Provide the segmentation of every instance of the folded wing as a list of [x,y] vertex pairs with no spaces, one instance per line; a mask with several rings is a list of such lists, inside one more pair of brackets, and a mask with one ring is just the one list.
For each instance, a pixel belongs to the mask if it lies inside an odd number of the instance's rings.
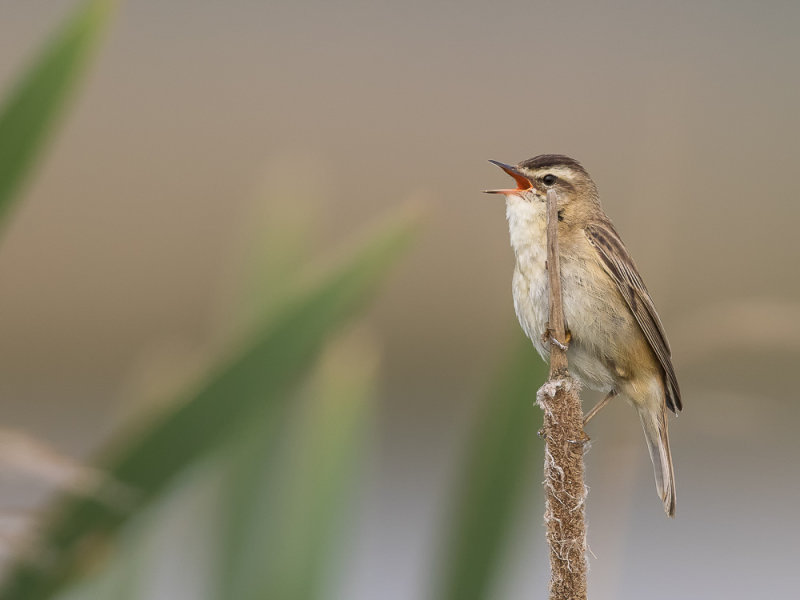
[[666,406],[674,412],[682,410],[682,405],[678,383],[671,360],[671,352],[664,329],[648,291],[623,243],[611,223],[607,221],[596,221],[586,226],[584,231],[590,243],[596,250],[607,272],[613,279],[639,325],[655,355],[658,359],[665,374]]

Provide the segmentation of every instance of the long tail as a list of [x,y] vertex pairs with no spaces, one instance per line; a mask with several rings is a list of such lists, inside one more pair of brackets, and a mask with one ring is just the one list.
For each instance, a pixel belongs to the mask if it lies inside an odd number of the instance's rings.
[[658,493],[663,502],[666,514],[670,517],[675,517],[676,496],[674,475],[669,442],[666,410],[662,402],[659,408],[647,406],[637,406],[654,469],[655,480]]

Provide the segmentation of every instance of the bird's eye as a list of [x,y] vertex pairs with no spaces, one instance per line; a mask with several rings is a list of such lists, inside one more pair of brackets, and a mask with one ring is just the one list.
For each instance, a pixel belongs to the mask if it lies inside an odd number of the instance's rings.
[[544,184],[549,186],[554,184],[555,183],[557,178],[552,174],[548,174],[544,176],[542,180]]

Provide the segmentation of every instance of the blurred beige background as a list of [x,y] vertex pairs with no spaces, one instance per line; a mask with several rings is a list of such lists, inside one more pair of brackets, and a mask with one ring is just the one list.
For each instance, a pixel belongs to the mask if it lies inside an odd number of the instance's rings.
[[[232,2],[135,0],[125,3],[79,97],[2,242],[0,263],[0,399],[5,424],[32,432],[77,456],[92,450],[130,408],[162,356],[198,355],[223,334],[242,239],[268,203],[285,203],[320,225],[312,250],[323,250],[409,198],[428,208],[426,235],[382,296],[371,320],[384,349],[384,392],[370,482],[341,598],[398,600],[423,596],[456,450],[477,398],[517,330],[510,298],[511,258],[502,202],[479,191],[505,182],[487,158],[515,162],[545,152],[568,153],[583,162],[600,187],[603,203],[639,264],[670,336],[687,409],[671,426],[679,495],[677,520],[664,520],[655,494],[646,452],[633,412],[620,403],[592,422],[588,478],[593,598],[789,597],[797,590],[800,472],[795,422],[800,415],[795,377],[800,356],[799,202],[800,118],[800,4],[793,2],[538,2]],[[0,84],[4,90],[74,2],[0,0]],[[546,577],[538,514],[530,515],[497,598],[537,598]],[[28,501],[17,485],[3,484],[4,505]]]

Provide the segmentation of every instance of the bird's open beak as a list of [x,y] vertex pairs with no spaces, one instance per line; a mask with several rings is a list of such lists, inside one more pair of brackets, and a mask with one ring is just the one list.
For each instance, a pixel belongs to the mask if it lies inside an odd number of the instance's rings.
[[488,161],[502,169],[516,181],[517,185],[517,189],[507,189],[485,190],[484,193],[501,194],[507,195],[532,188],[532,185],[528,178],[516,167],[493,160]]

